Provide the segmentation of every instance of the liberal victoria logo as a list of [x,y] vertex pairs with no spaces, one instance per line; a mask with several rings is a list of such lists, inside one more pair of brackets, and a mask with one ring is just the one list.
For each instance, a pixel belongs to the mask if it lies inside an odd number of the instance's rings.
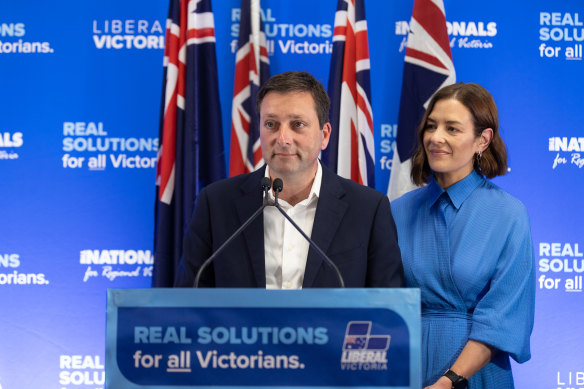
[[387,370],[387,351],[389,347],[391,336],[379,334],[373,335],[371,333],[372,321],[350,321],[347,325],[343,347],[341,362],[341,370]]

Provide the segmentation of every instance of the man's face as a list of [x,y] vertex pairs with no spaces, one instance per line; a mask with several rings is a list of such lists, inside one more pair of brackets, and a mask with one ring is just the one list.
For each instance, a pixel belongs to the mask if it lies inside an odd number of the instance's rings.
[[264,98],[260,107],[260,140],[263,157],[269,167],[272,177],[291,178],[305,180],[312,180],[316,171],[320,151],[325,149],[328,144],[331,128],[328,122],[320,129],[313,98],[309,92],[291,92],[287,93],[269,92]]

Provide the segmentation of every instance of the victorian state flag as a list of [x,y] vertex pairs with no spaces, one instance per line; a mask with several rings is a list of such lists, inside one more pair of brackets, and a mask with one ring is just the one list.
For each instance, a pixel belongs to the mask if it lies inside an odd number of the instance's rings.
[[374,187],[374,147],[373,118],[371,104],[370,67],[367,26],[365,15],[364,0],[339,0],[335,17],[333,40],[333,48],[328,85],[328,90],[331,101],[330,117],[332,130],[328,148],[322,152],[323,163],[340,175],[367,186]]
[[233,176],[253,171],[264,164],[259,137],[259,113],[256,108],[256,101],[259,88],[269,77],[269,59],[266,44],[266,38],[261,17],[259,0],[242,0],[241,5],[239,33],[236,57],[232,110],[232,114],[229,175]]
[[455,82],[455,73],[447,31],[444,5],[442,0],[415,0],[412,17],[409,26],[409,32],[406,50],[398,121],[396,145],[394,152],[388,192],[388,197],[392,200],[415,188],[410,176],[412,163],[411,158],[417,144],[417,130],[430,99],[437,90]]
[[174,276],[182,254],[182,238],[191,216],[197,195],[204,186],[225,176],[225,169],[216,59],[214,21],[210,0],[171,0],[167,22],[164,63],[164,80],[156,182],[156,199],[153,286],[166,287],[173,285]]

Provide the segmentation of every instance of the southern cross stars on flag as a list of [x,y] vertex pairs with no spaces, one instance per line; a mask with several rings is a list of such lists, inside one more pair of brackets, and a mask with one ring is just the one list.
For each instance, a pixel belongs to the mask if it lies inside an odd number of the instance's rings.
[[335,17],[333,41],[333,49],[328,86],[331,100],[330,118],[332,127],[331,137],[328,148],[322,152],[322,161],[340,175],[362,184],[374,187],[374,149],[373,118],[371,104],[370,71],[367,25],[363,0],[339,0]]

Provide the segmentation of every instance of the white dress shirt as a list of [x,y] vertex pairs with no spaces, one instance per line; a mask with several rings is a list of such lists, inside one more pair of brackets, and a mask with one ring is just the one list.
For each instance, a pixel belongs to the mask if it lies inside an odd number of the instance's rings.
[[[264,238],[266,285],[266,289],[301,289],[302,287],[309,248],[309,243],[275,207],[266,207],[263,212],[264,224]],[[315,178],[309,194],[307,198],[293,206],[283,200],[279,199],[280,206],[302,230],[307,236],[311,236],[322,180],[322,169],[319,161]],[[265,177],[269,177],[269,167],[266,167]],[[269,197],[274,200],[272,190]]]

